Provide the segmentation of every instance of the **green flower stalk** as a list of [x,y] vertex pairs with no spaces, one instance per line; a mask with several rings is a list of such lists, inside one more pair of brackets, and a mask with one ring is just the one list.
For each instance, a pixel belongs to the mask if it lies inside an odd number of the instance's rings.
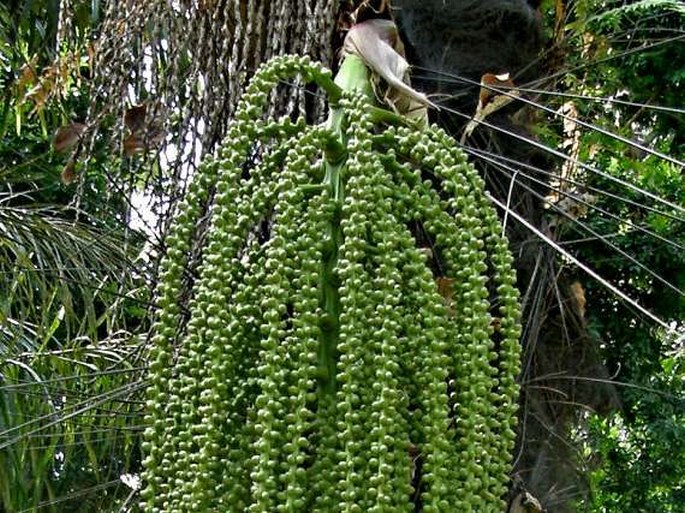
[[[519,307],[512,262],[497,216],[485,193],[483,181],[450,137],[436,127],[419,128],[395,114],[374,106],[367,70],[356,56],[348,56],[335,83],[330,73],[301,56],[276,58],[258,71],[246,91],[218,157],[203,162],[176,217],[162,264],[152,347],[146,415],[143,510],[151,513],[196,511],[303,512],[502,511],[515,434],[520,350]],[[332,111],[327,124],[309,127],[302,121],[263,119],[269,93],[278,82],[298,74],[320,86],[328,95]],[[209,201],[210,225],[184,317],[178,304],[188,293],[184,275],[198,223]],[[440,293],[436,282],[450,283],[450,293]]]

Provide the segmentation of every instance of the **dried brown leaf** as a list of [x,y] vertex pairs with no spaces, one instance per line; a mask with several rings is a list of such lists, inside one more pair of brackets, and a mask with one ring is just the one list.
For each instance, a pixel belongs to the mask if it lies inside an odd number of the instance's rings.
[[123,150],[125,155],[129,157],[143,152],[158,146],[165,139],[165,134],[160,131],[152,133],[148,133],[146,139],[145,134],[132,133],[123,138]]
[[[511,78],[509,73],[499,74],[486,73],[481,78],[481,88],[479,96],[479,101],[474,115],[465,128],[460,141],[463,144],[467,138],[471,135],[480,122],[490,115],[513,101],[515,98],[520,96],[520,91],[514,88],[515,84]],[[492,89],[495,88],[501,88],[506,90],[506,95]]]
[[373,19],[354,25],[345,38],[343,49],[344,54],[353,54],[358,56],[363,60],[373,73],[384,79],[390,88],[394,90],[393,95],[401,95],[424,106],[431,106],[437,108],[426,96],[410,87],[405,81],[408,77],[409,65],[404,57],[404,49],[399,37],[398,29],[393,21],[381,19]]
[[143,131],[145,125],[146,109],[146,105],[143,104],[139,105],[133,106],[126,110],[124,117],[124,121],[126,126],[133,134],[137,134]]
[[543,509],[538,499],[536,498],[530,493],[524,490],[522,490],[520,494],[514,498],[509,507],[507,513],[543,513]]
[[129,134],[124,138],[123,143],[123,150],[125,155],[129,157],[144,151],[144,146],[143,142],[141,138],[134,134]]
[[447,308],[448,315],[452,316],[454,313],[453,304],[454,306],[454,279],[445,277],[437,277],[436,280],[437,289],[439,294],[443,297],[444,303]]
[[570,289],[575,307],[578,314],[581,319],[584,318],[586,311],[586,306],[587,302],[584,289],[581,283],[576,281],[570,285]]
[[68,125],[58,128],[53,139],[53,147],[55,151],[62,152],[67,150],[75,145],[79,141],[86,129],[86,124],[75,122]]
[[64,185],[69,185],[73,183],[76,175],[75,172],[75,164],[72,160],[65,165],[62,171],[60,176],[61,180]]

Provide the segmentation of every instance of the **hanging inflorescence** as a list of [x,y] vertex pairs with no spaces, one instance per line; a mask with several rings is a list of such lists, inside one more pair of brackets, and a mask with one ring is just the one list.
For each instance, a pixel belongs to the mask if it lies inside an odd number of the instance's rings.
[[[334,94],[331,103],[341,122],[318,126],[262,119],[269,93],[279,81],[297,75],[331,89],[331,74],[299,56],[273,59],[256,74],[243,98],[219,156],[202,164],[170,233],[157,296],[158,316],[154,330],[145,438],[144,509],[149,512],[304,512],[501,511],[514,443],[519,371],[519,308],[511,257],[497,216],[484,191],[483,181],[450,137],[436,127],[421,129],[380,124],[367,98],[355,93]],[[210,226],[186,313],[181,310],[186,270],[198,223],[211,197]]]

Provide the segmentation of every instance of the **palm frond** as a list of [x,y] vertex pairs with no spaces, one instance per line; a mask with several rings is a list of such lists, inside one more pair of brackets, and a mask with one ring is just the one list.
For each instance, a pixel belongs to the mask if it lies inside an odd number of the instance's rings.
[[2,297],[2,313],[7,322],[3,322],[3,333],[13,332],[34,322],[37,332],[31,334],[35,341],[44,343],[56,333],[70,338],[87,333],[95,335],[107,316],[108,304],[112,303],[118,292],[131,290],[132,286],[130,254],[135,254],[135,245],[83,221],[75,220],[74,212],[65,208],[33,206],[13,206],[0,203],[0,266]]

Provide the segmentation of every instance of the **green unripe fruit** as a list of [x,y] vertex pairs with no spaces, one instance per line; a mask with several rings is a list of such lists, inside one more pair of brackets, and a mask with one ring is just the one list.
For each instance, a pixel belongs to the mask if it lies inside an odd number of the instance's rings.
[[[419,130],[398,117],[396,127],[378,123],[368,97],[336,88],[329,73],[302,57],[278,57],[257,72],[239,106],[219,158],[202,163],[167,241],[169,249],[162,262],[151,360],[144,444],[144,511],[354,512],[413,511],[417,482],[424,511],[499,511],[513,444],[518,389],[520,316],[511,259],[495,213],[485,198],[482,181],[447,134],[434,127]],[[298,74],[321,85],[337,103],[327,126],[307,127],[303,120],[263,120],[262,112],[276,84]],[[178,304],[185,294],[184,276],[200,217],[213,190],[209,225],[196,280],[187,301],[188,320]],[[341,72],[365,72],[348,57]]]

